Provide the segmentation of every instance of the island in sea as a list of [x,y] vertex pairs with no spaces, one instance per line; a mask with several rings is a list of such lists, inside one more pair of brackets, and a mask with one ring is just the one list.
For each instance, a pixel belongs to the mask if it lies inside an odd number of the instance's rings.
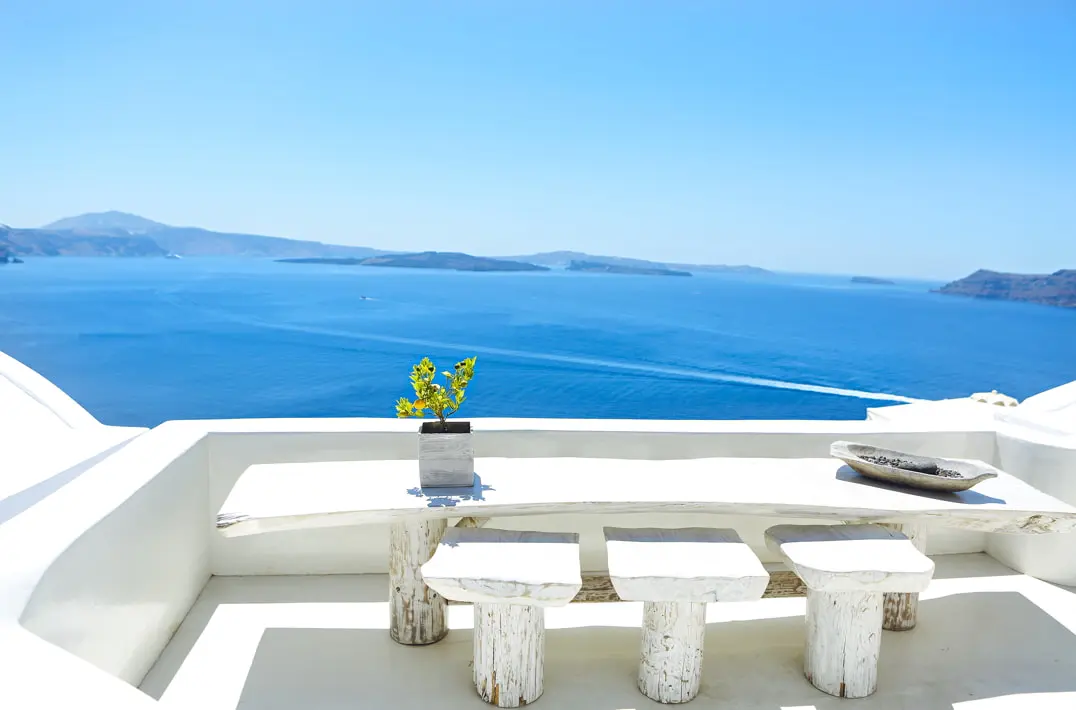
[[429,251],[420,253],[400,254],[389,254],[359,259],[355,258],[297,258],[276,260],[285,263],[350,265],[385,267],[433,269],[479,272],[506,272],[549,271],[549,267],[514,261],[474,256],[462,253]]
[[654,266],[650,267],[637,267],[610,263],[580,260],[572,260],[567,267],[567,270],[572,271],[613,274],[658,276],[693,276],[690,272]]
[[[204,256],[227,256],[269,258],[281,260],[311,260],[304,263],[328,263],[419,268],[458,268],[468,271],[537,271],[568,268],[572,261],[584,261],[638,269],[682,270],[691,272],[749,276],[770,275],[768,271],[754,266],[698,265],[664,263],[613,256],[599,256],[573,251],[555,251],[516,257],[481,257],[431,252],[413,254],[362,246],[353,246],[254,234],[222,232],[196,227],[177,227],[120,211],[106,211],[65,218],[38,228],[15,228],[0,224],[0,254],[6,250],[12,256],[54,257],[63,256],[180,258]],[[373,257],[386,257],[382,261],[363,263]]]
[[851,283],[870,285],[895,285],[895,282],[891,280],[877,277],[863,276],[855,276],[850,279]]
[[572,251],[555,251],[519,256],[499,257],[506,259],[565,269],[569,268],[573,261],[593,262],[631,268],[650,269],[682,270],[694,273],[707,273],[752,276],[771,276],[772,272],[755,266],[739,265],[669,263],[613,256],[604,256]]
[[1076,308],[1076,269],[1063,269],[1050,274],[1024,274],[1006,273],[980,269],[967,277],[951,282],[936,290],[936,293],[992,299],[1027,302],[1048,305]]

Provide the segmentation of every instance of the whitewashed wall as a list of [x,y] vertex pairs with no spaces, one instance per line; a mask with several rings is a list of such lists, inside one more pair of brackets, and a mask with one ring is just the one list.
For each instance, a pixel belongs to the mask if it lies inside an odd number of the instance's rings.
[[[1061,437],[1015,426],[1001,428],[997,433],[998,457],[997,466],[1026,481],[1040,490],[1072,505],[1076,505],[1076,437]],[[1008,566],[1030,575],[1059,584],[1076,586],[1076,533],[1039,536],[988,534],[986,538],[986,549],[989,554]]]
[[[213,528],[215,514],[240,473],[254,463],[414,457],[414,423],[391,420],[251,420],[208,422],[171,422],[145,434],[30,509],[0,525],[0,651],[4,659],[5,682],[0,685],[0,707],[74,707],[92,696],[95,706],[130,709],[154,705],[127,684],[139,683],[211,574],[285,574],[384,571],[388,535],[383,528],[345,528],[277,533],[244,538],[221,538]],[[477,420],[476,453],[480,456],[577,456],[652,459],[713,456],[824,457],[833,439],[849,439],[942,456],[977,458],[1000,464],[1048,491],[1074,502],[1071,449],[1024,441],[1017,433],[998,437],[993,430],[919,430],[888,422],[659,422]],[[495,520],[502,527],[581,531],[584,567],[595,571],[605,567],[602,524],[735,526],[765,557],[760,534],[773,520],[700,514],[688,516],[546,516]],[[934,529],[930,553],[989,550],[1020,569],[1061,575],[1076,558],[1076,536],[1059,536],[1031,550],[1024,539],[995,541],[999,536],[955,533]]]
[[[94,666],[112,678],[137,684],[149,669],[209,578],[208,544],[213,525],[205,507],[208,499],[208,448],[202,441],[205,432],[174,422],[141,437],[33,507],[0,526],[0,656],[3,660],[4,682],[0,684],[0,707],[112,707],[107,698],[128,698],[125,684],[110,685],[89,670]],[[100,702],[85,703],[85,692],[98,693]],[[48,658],[48,674],[40,664]]]

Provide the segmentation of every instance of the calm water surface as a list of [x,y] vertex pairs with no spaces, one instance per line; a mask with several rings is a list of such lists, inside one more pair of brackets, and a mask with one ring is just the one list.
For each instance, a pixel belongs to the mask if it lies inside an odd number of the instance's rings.
[[0,348],[43,373],[108,424],[151,425],[173,418],[393,416],[393,400],[408,393],[408,368],[425,354],[444,367],[469,354],[478,354],[478,369],[463,414],[482,416],[689,419],[778,418],[863,419],[866,407],[886,404],[886,397],[943,398],[994,388],[1020,398],[1076,378],[1076,310],[940,296],[926,292],[934,283],[903,283],[893,287],[852,285],[846,278],[801,276],[664,278],[565,273],[485,274],[283,264],[253,259],[131,260],[58,258],[0,267]]

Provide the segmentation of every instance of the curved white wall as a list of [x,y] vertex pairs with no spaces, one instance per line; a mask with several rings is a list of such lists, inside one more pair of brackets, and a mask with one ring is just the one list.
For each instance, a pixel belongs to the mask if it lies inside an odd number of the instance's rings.
[[101,426],[99,422],[80,405],[50,381],[22,363],[0,351],[0,425],[8,431],[25,431],[41,428],[79,428]]
[[[38,504],[0,525],[0,576],[0,708],[51,708],[90,705],[122,710],[156,704],[132,688],[153,663],[210,575],[384,571],[385,530],[372,527],[289,532],[243,538],[222,538],[215,533],[213,517],[240,473],[254,463],[415,457],[414,423],[379,419],[170,422],[138,438]],[[1002,465],[1056,496],[1076,501],[1071,475],[1073,449],[1023,440],[1016,431],[998,437],[993,430],[909,426],[892,422],[714,422],[474,420],[478,456],[579,456],[653,459],[716,456],[825,457],[833,439],[851,439],[935,455],[981,459]],[[1076,535],[1036,538],[951,534],[940,527],[932,533],[930,553],[989,549],[1009,564],[1042,576],[1067,575],[1076,558]],[[599,516],[546,516],[497,520],[498,526],[580,530],[584,536],[584,566],[594,570],[605,566]],[[760,533],[772,520],[698,515],[689,520],[679,516],[628,516],[617,522],[678,525],[690,523],[733,525],[761,551]]]
[[203,430],[172,422],[136,440],[48,498],[0,526],[0,656],[3,660],[3,680],[0,684],[0,708],[38,708],[91,707],[136,708],[150,701],[127,684],[137,683],[156,659],[209,577],[208,540],[213,524],[206,510],[209,471]]
[[0,523],[11,518],[60,488],[146,430],[142,428],[104,426],[51,382],[20,362],[0,351]]

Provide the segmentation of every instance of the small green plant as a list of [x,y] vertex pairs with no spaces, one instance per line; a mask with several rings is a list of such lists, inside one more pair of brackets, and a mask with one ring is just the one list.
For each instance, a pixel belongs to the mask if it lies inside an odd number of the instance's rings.
[[414,417],[421,418],[428,409],[440,422],[442,431],[447,432],[447,417],[456,413],[464,401],[466,389],[474,375],[476,357],[467,358],[455,364],[454,372],[446,371],[442,372],[447,381],[447,387],[433,382],[437,370],[430,358],[424,357],[411,371],[410,380],[416,399],[412,401],[402,396],[396,403],[397,417],[402,418]]

